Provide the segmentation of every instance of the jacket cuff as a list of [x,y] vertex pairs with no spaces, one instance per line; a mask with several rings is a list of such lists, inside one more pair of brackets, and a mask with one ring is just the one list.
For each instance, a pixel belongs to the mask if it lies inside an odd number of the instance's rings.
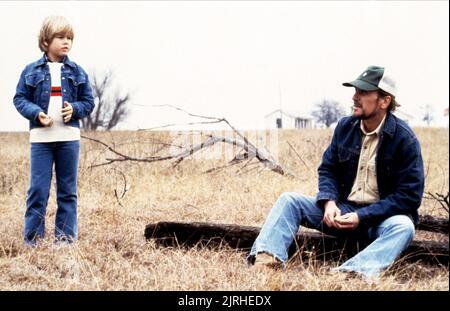
[[337,202],[338,201],[338,197],[335,193],[327,192],[319,192],[316,197],[316,201],[317,205],[323,208],[324,202],[329,201],[333,201]]
[[73,102],[71,103],[70,103],[73,109],[72,118],[73,119],[79,119],[81,118],[77,115],[79,111],[79,104],[77,102]]
[[334,194],[336,193],[326,192],[319,192],[317,195],[316,199],[317,201],[328,200],[338,201],[338,195]]
[[360,224],[365,225],[367,225],[369,222],[370,217],[369,216],[367,209],[367,207],[365,207],[363,208],[357,209],[355,212],[357,213],[359,220]]
[[38,117],[41,112],[43,112],[43,110],[39,108],[35,108],[37,109],[33,112],[33,116],[34,116],[32,120],[31,121],[36,123],[40,125],[40,121],[39,121]]

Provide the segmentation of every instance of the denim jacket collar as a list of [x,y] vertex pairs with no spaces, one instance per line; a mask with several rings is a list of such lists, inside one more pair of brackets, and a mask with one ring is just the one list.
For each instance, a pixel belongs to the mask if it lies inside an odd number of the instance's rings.
[[[391,112],[387,112],[385,119],[384,128],[383,126],[382,132],[386,133],[388,135],[392,138],[394,135],[396,128],[396,122],[394,117]],[[358,129],[361,125],[360,126],[361,121],[360,119],[356,119],[353,123],[352,126],[353,128],[358,127]]]
[[387,112],[387,113],[384,126],[383,131],[384,132],[392,138],[393,137],[396,130],[396,121],[394,117],[391,112]]
[[[45,52],[42,57],[36,62],[36,67],[46,65],[48,61],[48,58]],[[66,65],[70,66],[70,67],[74,68],[76,67],[74,63],[70,60],[68,56],[65,56],[62,62]]]

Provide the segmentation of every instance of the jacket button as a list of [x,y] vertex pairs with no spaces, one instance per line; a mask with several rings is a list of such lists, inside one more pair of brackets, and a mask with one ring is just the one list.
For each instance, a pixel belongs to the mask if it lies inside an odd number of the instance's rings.
[[62,77],[62,80],[66,79],[64,78],[66,77]]

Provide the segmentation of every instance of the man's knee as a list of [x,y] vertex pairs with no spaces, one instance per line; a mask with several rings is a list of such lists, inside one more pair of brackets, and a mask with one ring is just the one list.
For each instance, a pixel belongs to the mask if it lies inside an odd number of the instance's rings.
[[287,206],[299,208],[303,205],[304,202],[306,197],[303,195],[299,193],[293,192],[284,192],[279,196],[278,200],[284,203],[285,207],[287,204]]
[[293,192],[283,192],[279,197],[280,200],[284,200],[288,202],[293,202],[297,200],[301,195],[299,193]]
[[304,215],[308,215],[312,213],[315,205],[315,198],[298,193],[294,192],[283,192],[279,197],[276,205],[282,208],[285,212],[289,211],[295,214]]
[[415,229],[414,225],[412,221],[408,216],[404,215],[397,215],[391,217],[387,219],[388,223],[388,226],[397,232],[403,234],[412,240],[414,237],[415,233]]

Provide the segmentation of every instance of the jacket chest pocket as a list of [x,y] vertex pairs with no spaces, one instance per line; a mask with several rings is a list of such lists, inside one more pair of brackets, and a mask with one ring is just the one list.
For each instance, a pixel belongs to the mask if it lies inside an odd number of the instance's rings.
[[338,158],[339,164],[345,164],[354,163],[358,161],[359,157],[359,152],[356,150],[341,147],[339,148],[338,149]]
[[337,167],[338,165],[337,175],[340,180],[344,184],[340,186],[344,189],[344,186],[352,183],[356,174],[356,170],[358,163],[359,155],[357,151],[347,148],[340,147],[342,148],[338,148],[338,160]]
[[392,168],[393,164],[393,160],[392,157],[388,156],[384,156],[378,160],[379,164],[380,175],[384,178],[393,176]]
[[31,86],[29,87],[35,88],[43,82],[45,78],[45,75],[41,73],[33,73],[25,76],[25,81],[26,85]]
[[[45,77],[46,76],[42,73],[32,73],[25,76],[25,83],[27,86],[29,99],[34,101],[34,103],[35,103],[42,107],[42,101],[43,103],[42,95],[49,95],[49,94],[43,94],[43,88]],[[50,91],[48,90],[47,89],[47,93]]]
[[338,155],[339,164],[340,163],[348,162],[349,161],[351,157],[351,153],[344,150],[339,150]]
[[70,100],[77,100],[77,96],[79,87],[83,85],[82,84],[86,83],[86,77],[83,75],[69,75],[68,78],[68,84]]

